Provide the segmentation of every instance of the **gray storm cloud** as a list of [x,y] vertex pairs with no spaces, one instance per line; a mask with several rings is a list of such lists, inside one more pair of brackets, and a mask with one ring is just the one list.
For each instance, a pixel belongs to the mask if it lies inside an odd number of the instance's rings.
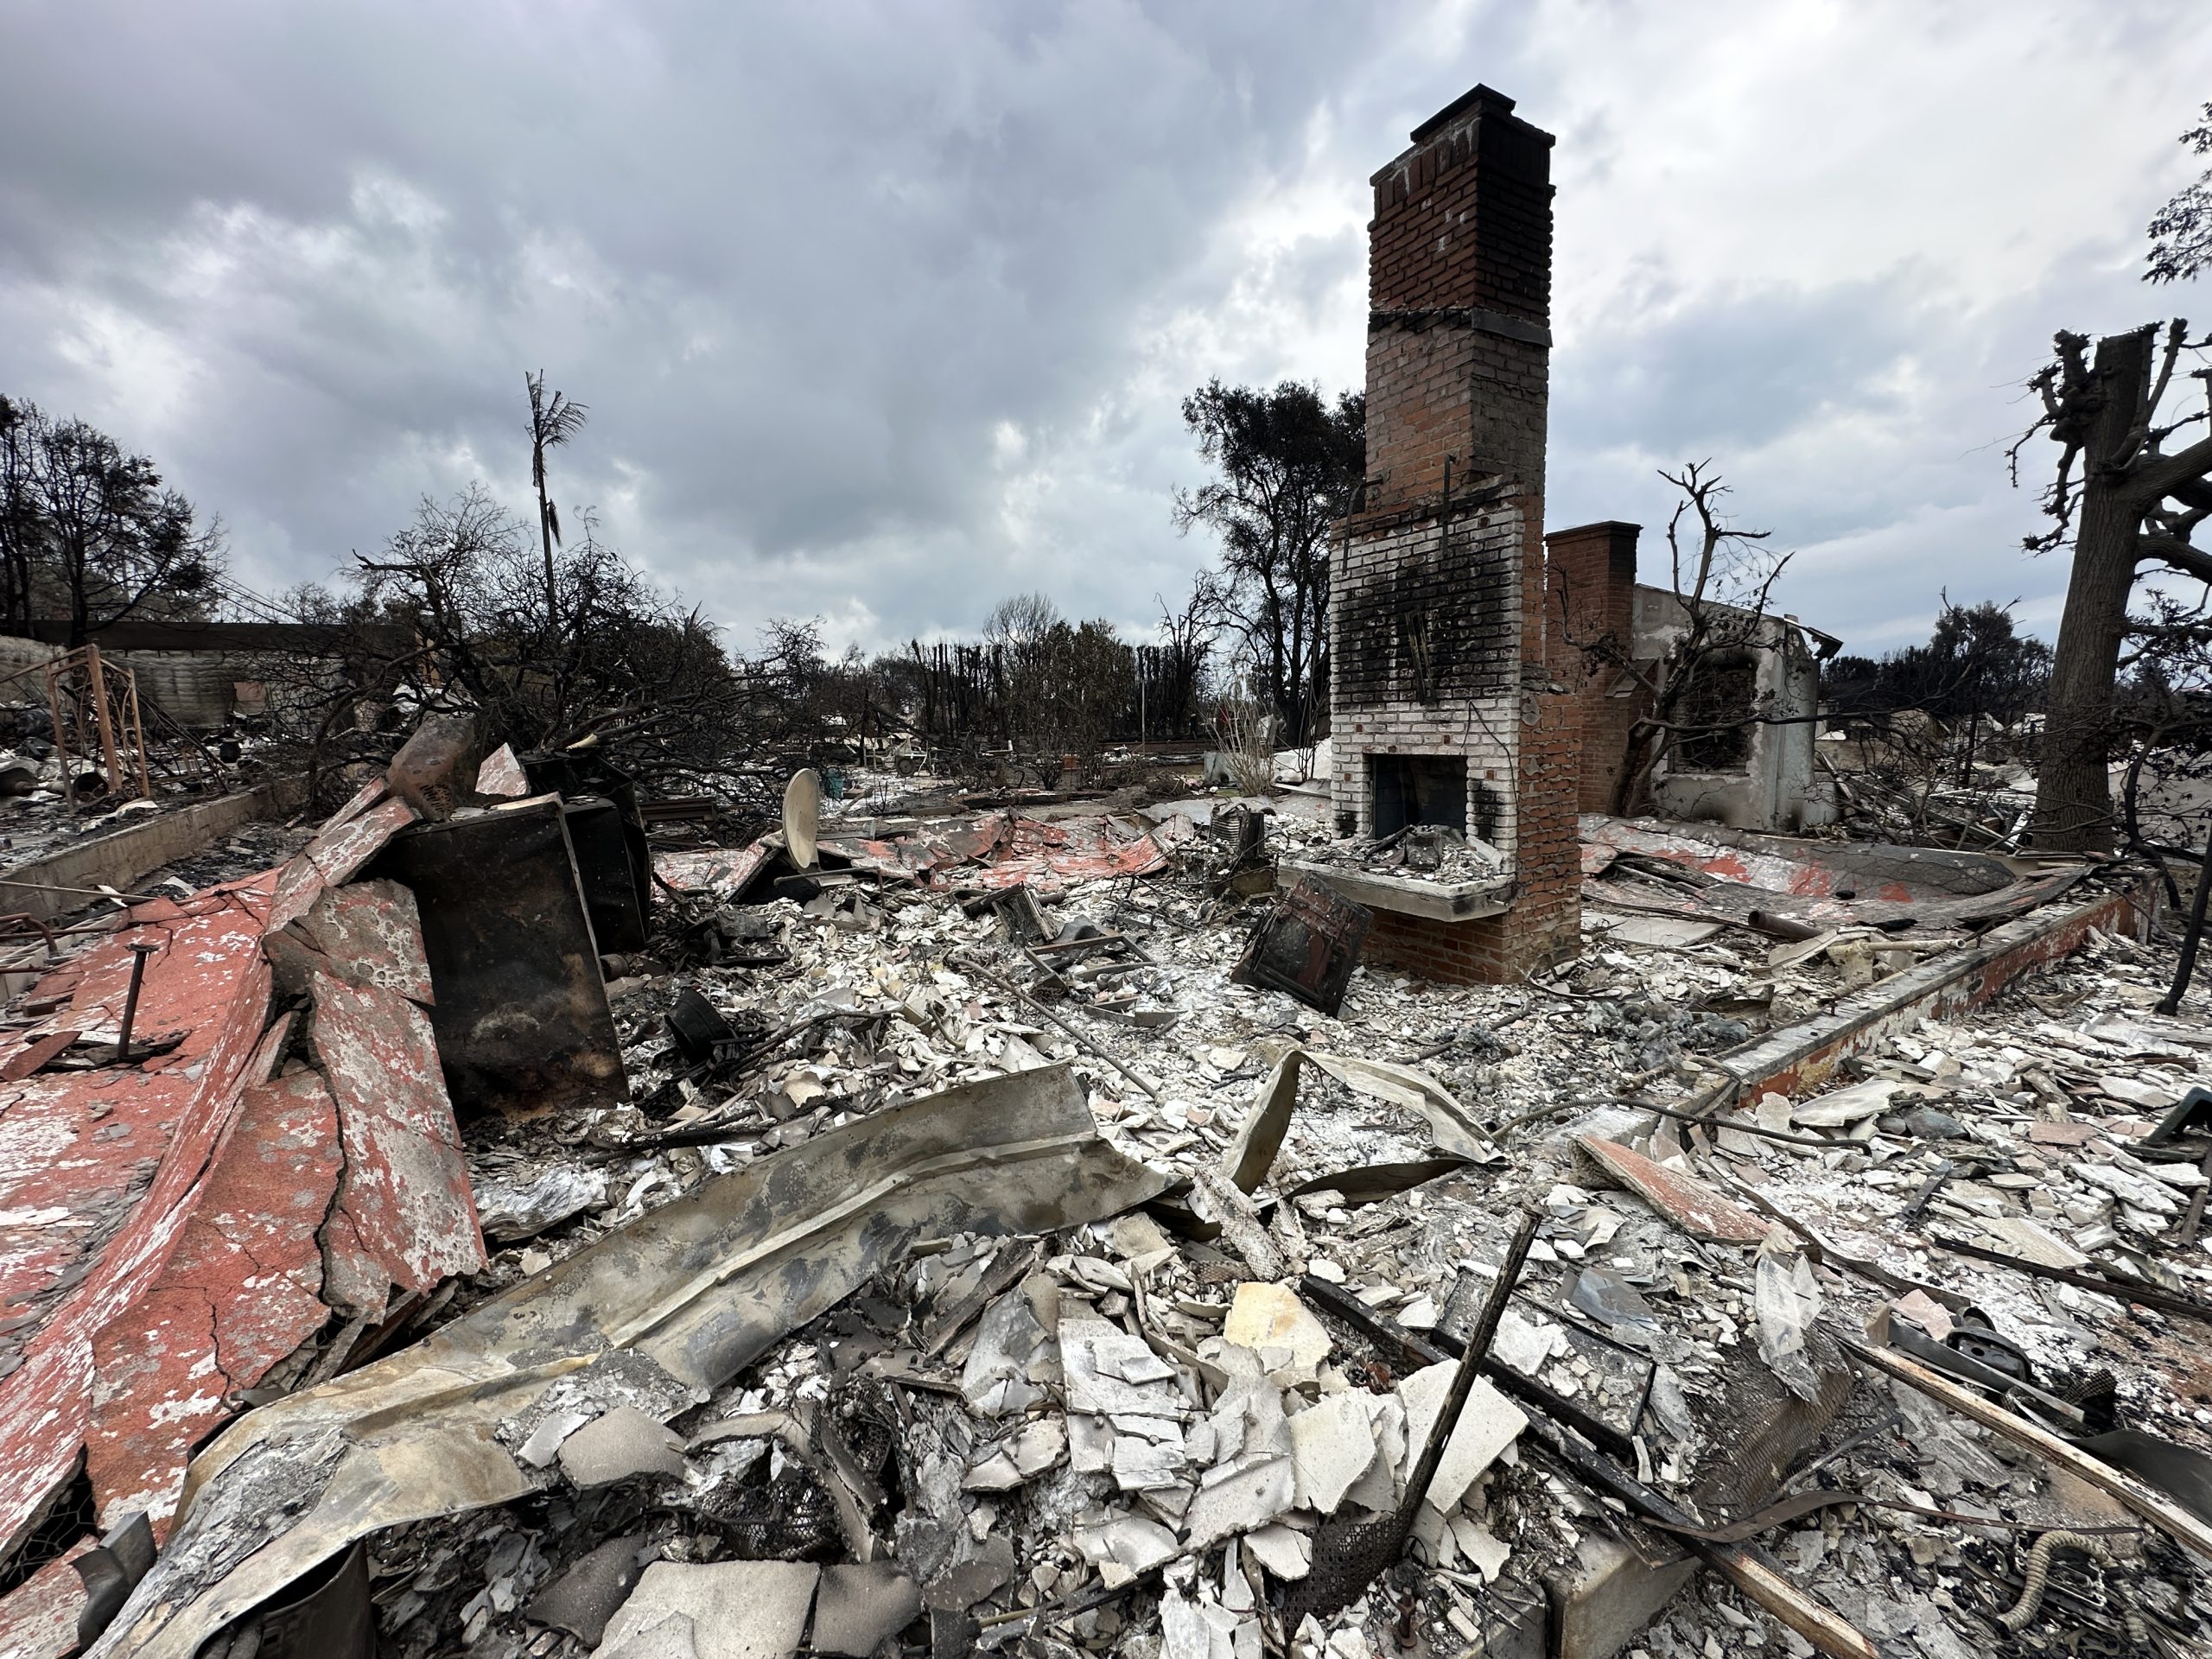
[[[2176,300],[2135,283],[2142,219],[2184,170],[2172,136],[2212,78],[2212,54],[2183,7],[2009,9],[2005,18],[1723,6],[1692,36],[1633,8],[962,5],[922,7],[16,5],[0,14],[10,94],[0,105],[0,387],[112,429],[230,524],[239,575],[266,588],[325,576],[401,524],[416,497],[480,477],[522,499],[521,375],[533,367],[593,409],[589,430],[557,460],[556,493],[742,639],[769,614],[814,614],[866,645],[976,626],[995,597],[1042,587],[1070,611],[1143,628],[1208,550],[1171,528],[1168,493],[1199,473],[1176,406],[1205,377],[1357,383],[1364,329],[1364,180],[1421,118],[1483,79],[1562,137],[1551,518],[1663,518],[1653,465],[1710,454],[1738,485],[1744,514],[1804,551],[1783,602],[1875,647],[1923,627],[1936,595],[2049,598],[2063,571],[2017,556],[2033,504],[2007,491],[1996,448],[2023,417],[2012,399],[2056,327],[2127,327]],[[2036,106],[2046,86],[2126,79],[2126,112],[2042,156]],[[2008,140],[2031,178],[1974,185]],[[1935,110],[1928,77],[1969,64]]]

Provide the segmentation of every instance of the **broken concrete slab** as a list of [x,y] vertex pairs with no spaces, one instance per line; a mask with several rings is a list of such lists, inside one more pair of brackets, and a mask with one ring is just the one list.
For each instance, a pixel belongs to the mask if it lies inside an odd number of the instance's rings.
[[423,1292],[452,1274],[478,1271],[486,1260],[469,1193],[467,1167],[439,1065],[439,1049],[427,1015],[410,1000],[383,987],[350,985],[318,971],[310,976],[314,1003],[308,1039],[336,1101],[346,1162],[337,1205],[369,1267],[401,1288]]
[[1703,943],[1720,931],[1722,924],[1663,915],[1637,914],[1610,919],[1603,935],[1605,944],[1615,945],[1640,945],[1679,949]]
[[[1163,1440],[1141,1434],[1120,1434],[1115,1439],[1109,1465],[1120,1491],[1129,1492],[1172,1491],[1185,1485],[1186,1459],[1179,1435]],[[1169,1420],[1132,1419],[1138,1421]]]
[[1217,1599],[1211,1586],[1201,1580],[1188,1596],[1171,1584],[1160,1601],[1162,1659],[1262,1659],[1262,1638],[1259,1620]]
[[647,1567],[636,1588],[607,1625],[599,1654],[607,1659],[618,1653],[633,1654],[632,1644],[672,1618],[689,1621],[690,1648],[698,1659],[788,1659],[799,1646],[815,1596],[820,1570],[811,1563],[744,1561],[703,1565],[663,1562]]
[[288,778],[213,798],[177,806],[112,831],[76,841],[43,856],[12,862],[0,877],[0,910],[48,921],[81,906],[83,893],[105,887],[127,893],[142,876],[191,855],[252,821],[279,818],[299,806],[305,794],[303,779]]
[[88,1535],[57,1558],[44,1564],[0,1598],[0,1654],[10,1659],[67,1659],[79,1651],[78,1620],[89,1603],[86,1586],[76,1567],[77,1560],[96,1547],[96,1541]]
[[1276,1363],[1311,1370],[1327,1358],[1334,1342],[1323,1325],[1287,1287],[1279,1284],[1247,1281],[1237,1285],[1223,1332],[1223,1340],[1257,1353],[1275,1355]]
[[[27,1078],[0,1090],[0,1244],[9,1268],[0,1292],[0,1463],[11,1475],[0,1488],[0,1552],[11,1548],[79,1463],[99,1382],[93,1341],[155,1286],[206,1192],[206,1179],[237,1118],[247,1084],[262,1080],[274,1059],[258,1056],[268,1006],[268,976],[257,950],[265,886],[200,894],[158,927],[130,930],[92,948],[71,968],[67,1007],[52,1017],[86,1030],[111,1026],[130,980],[132,943],[156,944],[144,972],[142,1026],[183,1032],[171,1052],[138,1065]],[[195,1336],[165,1350],[174,1364],[157,1376],[141,1373],[131,1389],[146,1410],[121,1409],[137,1427],[118,1428],[143,1448],[111,1468],[105,1484],[112,1494],[167,1484],[200,1431],[188,1422],[164,1430],[161,1399],[204,1395],[211,1365],[208,1302],[201,1299]],[[217,1318],[230,1317],[234,1299],[225,1295]]]
[[1846,1128],[1884,1113],[1903,1085],[1892,1079],[1876,1078],[1834,1090],[1790,1107],[1790,1122],[1802,1127]]
[[385,782],[392,795],[406,801],[427,821],[441,821],[451,817],[480,771],[476,720],[472,712],[434,712],[425,714],[387,766]]
[[1122,1513],[1103,1521],[1077,1525],[1073,1541],[1083,1558],[1099,1568],[1109,1589],[1128,1582],[1138,1574],[1175,1556],[1181,1548],[1173,1530],[1142,1515]]
[[1248,1533],[1278,1519],[1296,1503],[1296,1483],[1290,1436],[1279,1390],[1263,1378],[1248,1376],[1231,1378],[1205,1422],[1214,1441],[1216,1463],[1205,1471],[1182,1518],[1186,1548],[1205,1548],[1234,1534]]
[[1369,1412],[1360,1396],[1348,1392],[1325,1396],[1318,1404],[1288,1417],[1287,1426],[1294,1471],[1296,1499],[1300,1506],[1324,1514],[1333,1514],[1348,1491],[1373,1465],[1378,1453]]
[[1313,1536],[1309,1532],[1280,1521],[1243,1535],[1243,1547],[1273,1578],[1289,1583],[1305,1578],[1311,1569],[1313,1561]]
[[1479,1572],[1486,1582],[1495,1583],[1511,1554],[1511,1546],[1496,1537],[1487,1527],[1456,1514],[1450,1517],[1451,1535],[1459,1554]]
[[476,793],[512,798],[526,796],[531,792],[527,774],[511,745],[503,744],[482,760],[478,769],[475,782]]
[[1044,1389],[1058,1381],[1061,1369],[1058,1344],[1041,1322],[1026,1287],[1017,1287],[986,1307],[962,1373],[960,1387],[969,1405],[991,1415],[1007,1415],[1023,1411],[1043,1396]]
[[305,1071],[245,1089],[236,1121],[166,1263],[150,1286],[93,1335],[92,1357],[99,1383],[86,1432],[87,1459],[105,1516],[144,1511],[164,1535],[184,1478],[183,1450],[232,1413],[235,1392],[252,1387],[328,1321],[332,1308],[322,1300],[323,1263],[316,1234],[334,1197],[340,1171],[335,1109],[319,1076]]
[[671,1614],[620,1643],[608,1643],[600,1648],[594,1659],[702,1659],[696,1628],[693,1620],[688,1615]]
[[1068,1449],[1068,1432],[1065,1421],[1055,1419],[1039,1419],[1024,1424],[1019,1431],[969,1470],[963,1484],[969,1491],[1002,1491],[1014,1489],[1037,1477],[1057,1463]]
[[1293,1459],[1287,1454],[1241,1458],[1230,1465],[1218,1465],[1205,1476],[1183,1516],[1185,1548],[1205,1548],[1234,1535],[1249,1533],[1278,1520],[1293,1508],[1297,1501]]
[[281,869],[266,917],[267,931],[279,931],[311,909],[327,888],[348,882],[399,832],[416,822],[416,812],[404,799],[378,798],[349,819],[342,813],[330,820],[303,850]]
[[2006,1250],[2042,1266],[2069,1270],[2088,1267],[2092,1258],[2063,1242],[2049,1229],[2026,1216],[2005,1216],[1980,1219],[1977,1224],[1986,1243]]
[[318,970],[349,984],[380,986],[428,1007],[435,1000],[415,894],[396,881],[372,880],[326,887],[306,913],[266,937],[263,944],[275,971],[278,992],[289,996],[306,996],[309,975]]
[[[1458,1504],[1469,1487],[1529,1427],[1527,1414],[1487,1381],[1478,1377],[1453,1428],[1425,1500],[1429,1506],[1447,1514]],[[1458,1362],[1441,1362],[1424,1368],[1402,1380],[1396,1389],[1407,1414],[1406,1439],[1409,1449],[1425,1446],[1452,1386]]]
[[1173,1380],[1173,1373],[1141,1339],[1100,1317],[1064,1317],[1059,1322],[1058,1337],[1068,1408],[1071,1411],[1106,1414],[1121,1414],[1178,1418],[1188,1414],[1186,1402]]

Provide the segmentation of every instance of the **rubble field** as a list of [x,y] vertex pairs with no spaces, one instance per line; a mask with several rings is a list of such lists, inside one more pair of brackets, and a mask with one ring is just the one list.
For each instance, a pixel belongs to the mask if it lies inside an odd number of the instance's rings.
[[[257,828],[81,917],[10,1009],[0,1093],[0,1445],[18,1489],[0,1507],[0,1654],[677,1656],[1095,1654],[1181,1659],[1437,1655],[2212,1653],[2211,1256],[2199,1224],[2212,1170],[2212,1033],[2201,987],[2163,1015],[2179,926],[2114,929],[1983,995],[1868,1027],[1815,1088],[1740,1087],[1740,1055],[2021,925],[2151,885],[2140,870],[1947,855],[1845,880],[1830,855],[1654,824],[1586,819],[1583,955],[1528,984],[1448,987],[1360,967],[1333,1011],[1249,981],[1250,935],[1275,903],[1274,859],[1450,881],[1494,868],[1479,844],[1350,845],[1298,812],[907,812],[928,780],[863,779],[842,817],[813,801],[753,843],[653,849],[641,935],[482,1003],[450,940],[474,900],[401,879],[439,849],[563,821],[579,850],[595,819],[504,751],[463,775],[448,733],[311,833]],[[559,1057],[543,1101],[481,1108],[467,1056],[493,1040]],[[570,910],[611,904],[580,849]],[[504,867],[470,865],[492,905]]]

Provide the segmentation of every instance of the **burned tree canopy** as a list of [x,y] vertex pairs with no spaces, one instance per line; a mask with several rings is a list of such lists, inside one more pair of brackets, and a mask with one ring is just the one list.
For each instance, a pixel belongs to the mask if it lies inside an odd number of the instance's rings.
[[36,620],[67,619],[69,645],[79,645],[109,624],[130,617],[198,617],[217,594],[222,569],[222,532],[219,522],[200,519],[189,500],[165,483],[151,459],[127,452],[114,438],[79,419],[56,419],[34,403],[0,397],[0,622],[18,626]]
[[477,485],[444,501],[425,497],[412,519],[373,555],[357,556],[351,593],[341,598],[314,588],[292,596],[302,618],[330,627],[339,674],[322,660],[270,659],[261,671],[276,686],[287,734],[302,747],[301,769],[315,777],[352,758],[347,745],[375,747],[377,734],[358,729],[365,709],[382,707],[395,720],[409,707],[461,707],[475,713],[486,748],[507,742],[521,752],[590,741],[622,746],[624,762],[646,772],[713,761],[741,728],[742,687],[712,626],[669,598],[583,523],[583,532],[555,549],[555,616],[546,611],[541,544],[524,521]]
[[1241,636],[1256,675],[1282,724],[1282,740],[1295,746],[1312,741],[1327,706],[1328,531],[1349,507],[1365,463],[1365,394],[1344,392],[1331,404],[1315,387],[1287,381],[1270,390],[1225,386],[1217,378],[1184,400],[1183,419],[1219,475],[1193,491],[1177,491],[1174,512],[1179,530],[1204,525],[1221,537],[1221,565],[1206,577],[1204,593],[1214,617]]
[[[2156,282],[2183,281],[2212,266],[2212,168],[2208,168],[2195,181],[2179,190],[2152,220],[2147,230],[2152,242],[2146,279]],[[2212,101],[2203,105],[2203,123],[2181,135],[2181,142],[2198,156],[2212,155]]]

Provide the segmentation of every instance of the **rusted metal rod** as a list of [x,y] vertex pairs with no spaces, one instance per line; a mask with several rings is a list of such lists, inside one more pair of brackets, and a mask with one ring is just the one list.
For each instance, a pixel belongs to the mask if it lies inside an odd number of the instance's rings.
[[152,902],[161,895],[121,893],[102,888],[91,888],[6,878],[0,878],[0,889],[47,892],[100,899],[114,899],[129,902]]
[[133,1028],[147,960],[161,948],[153,943],[139,942],[129,945],[133,958],[124,1007],[122,1014],[118,1046],[118,1058],[128,1064]]

